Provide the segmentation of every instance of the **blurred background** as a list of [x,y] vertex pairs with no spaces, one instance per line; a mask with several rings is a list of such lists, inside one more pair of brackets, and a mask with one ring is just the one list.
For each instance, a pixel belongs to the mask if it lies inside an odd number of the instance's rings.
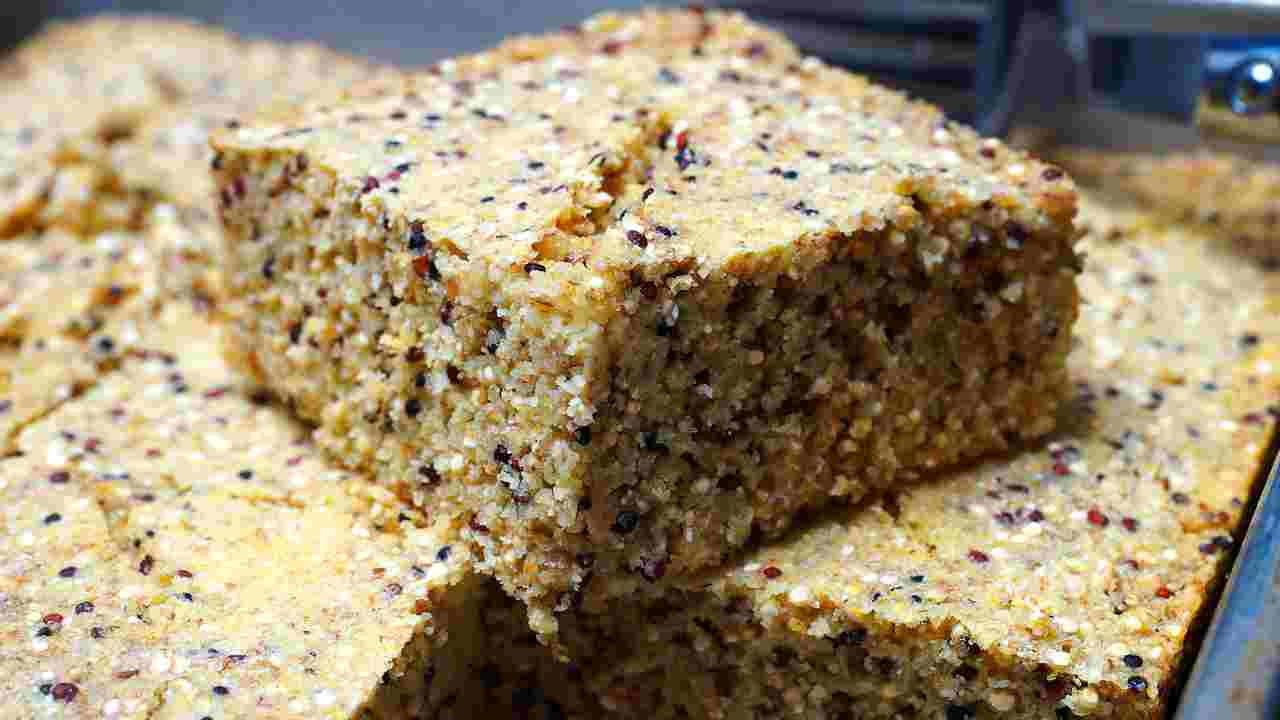
[[[986,134],[1005,134],[1014,124],[1049,129],[1059,140],[1133,149],[1165,149],[1203,143],[1191,123],[1214,62],[1219,66],[1224,93],[1236,93],[1247,58],[1264,57],[1271,82],[1263,88],[1245,87],[1266,101],[1251,116],[1265,115],[1273,137],[1266,155],[1280,155],[1280,20],[1280,0],[791,0],[715,0],[706,4],[735,6],[783,30],[805,50],[941,104],[953,118],[975,125]],[[50,18],[69,18],[104,12],[174,14],[216,23],[243,35],[319,42],[337,49],[404,65],[419,65],[494,45],[505,35],[551,30],[606,9],[625,10],[663,0],[327,0],[0,0],[9,5],[0,33],[0,49],[14,46]],[[1262,32],[1273,32],[1271,44],[1210,45],[1209,38]],[[1037,13],[1051,19],[1037,25]],[[1219,103],[1230,110],[1231,96]]]
[[[730,0],[706,4],[735,6],[782,29],[805,50],[941,104],[952,117],[978,126],[986,134],[1004,134],[1015,121],[1054,128],[1074,141],[1110,146],[1163,148],[1195,144],[1201,139],[1188,127],[1200,90],[1205,54],[1202,33],[1247,31],[1259,23],[1257,8],[1270,5],[1274,29],[1280,30],[1280,2],[1265,0],[935,0]],[[245,35],[320,42],[336,49],[405,65],[416,65],[491,46],[507,34],[551,30],[605,9],[623,10],[663,1],[659,0],[167,0],[0,0],[8,5],[6,23],[0,26],[0,49],[12,47],[50,18],[70,18],[103,12],[175,14],[204,20]],[[1064,8],[1090,17],[1088,36],[1072,38],[1062,31]],[[1041,11],[1054,16],[1056,25],[1037,35],[1026,14]],[[1011,71],[1019,46],[1035,47],[1034,57],[1015,76]],[[1073,43],[1089,45],[1093,71],[1072,58]],[[1082,102],[1089,85],[1108,92],[1108,106]],[[1110,111],[1140,109],[1138,119]],[[1112,35],[1101,39],[1092,38],[1096,28]],[[1106,76],[1085,77],[1101,67]]]
[[9,23],[0,29],[0,45],[11,46],[37,28],[44,18],[78,16],[102,12],[159,12],[197,18],[216,23],[243,34],[320,42],[334,48],[402,64],[425,63],[462,52],[486,48],[512,32],[533,32],[575,22],[607,8],[621,9],[663,3],[653,0],[549,0],[530,2],[511,0],[235,0],[5,0]]

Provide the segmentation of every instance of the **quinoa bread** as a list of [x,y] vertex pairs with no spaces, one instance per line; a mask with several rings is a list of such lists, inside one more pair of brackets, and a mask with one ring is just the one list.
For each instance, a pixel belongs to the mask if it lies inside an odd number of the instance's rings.
[[[82,233],[119,227],[122,222],[136,229],[150,199],[129,191],[111,169],[110,156],[132,142],[137,132],[178,107],[218,103],[227,119],[268,102],[281,102],[315,93],[338,92],[355,79],[378,74],[380,66],[309,44],[285,44],[247,40],[199,23],[163,17],[130,17],[106,15],[79,22],[53,24],[8,56],[0,69],[0,96],[8,107],[22,107],[25,112],[7,114],[0,122],[0,238],[49,227],[66,227]],[[55,202],[59,196],[80,202]]]
[[10,452],[15,435],[28,423],[40,417],[93,384],[101,371],[112,364],[122,349],[101,331],[109,323],[144,314],[158,303],[157,266],[149,252],[147,240],[139,233],[111,231],[82,239],[59,229],[39,234],[29,234],[0,243],[0,452]]
[[1255,483],[1264,478],[1280,410],[1280,275],[1216,242],[1208,234],[1090,201],[1082,212],[1085,297],[1070,365],[1075,391],[1049,441],[940,477],[854,511],[840,510],[689,582],[654,605],[616,602],[608,612],[562,619],[561,638],[607,709],[622,717],[813,718],[1165,718],[1175,697],[1179,666],[1194,650],[1192,628],[1212,613],[1214,592],[1229,565]]
[[635,592],[660,592],[661,581],[720,562],[754,533],[777,534],[802,510],[867,494],[1048,431],[1065,388],[1065,356],[1076,311],[1073,184],[1060,172],[946,121],[937,110],[811,60],[777,63],[740,53],[668,52],[566,54],[412,77],[402,87],[269,117],[215,134],[213,164],[225,234],[226,308],[239,361],[318,429],[318,442],[335,458],[423,507],[466,516],[487,569],[533,606],[546,634],[554,634],[554,613]]
[[[1273,170],[1224,156],[1127,156],[1048,148],[1046,155],[1111,193],[1082,192],[1076,229],[1047,245],[1028,211],[1067,227],[1076,191],[1058,170],[974,137],[927,108],[805,59],[783,37],[732,13],[691,9],[609,14],[410,74],[309,46],[253,42],[182,20],[110,17],[53,26],[0,64],[0,94],[33,110],[0,122],[0,662],[0,717],[219,718],[776,718],[1161,718],[1171,714],[1179,675],[1227,569],[1280,416],[1280,282],[1265,211]],[[822,468],[791,490],[823,504],[834,461],[811,452],[842,387],[823,327],[862,322],[861,361],[884,356],[891,363],[864,384],[902,382],[903,360],[936,352],[937,299],[983,277],[970,317],[998,336],[1080,291],[1080,318],[1022,363],[1052,365],[1044,353],[1067,352],[1053,398],[1025,392],[1055,427],[1022,428],[980,457],[909,442],[934,419],[835,435],[894,474],[839,479],[839,506],[795,516],[776,484],[750,496],[778,468]],[[297,149],[351,193],[331,210],[367,218],[301,255],[344,274],[310,280],[285,258],[237,253],[263,318],[224,300],[222,207],[243,212],[230,170],[249,145],[216,157],[206,137],[228,124],[291,127],[305,120],[331,137]],[[408,398],[419,397],[421,434],[438,406],[414,394],[422,372],[461,421],[478,402],[513,407],[491,433],[457,432],[481,483],[421,490],[392,482]],[[557,383],[552,398],[603,386],[584,446],[572,416],[540,402],[551,382],[514,395],[496,380],[508,367],[535,378],[537,344],[573,336],[578,309],[601,321],[600,340],[571,345],[590,384]],[[549,417],[546,427],[595,471],[630,441],[637,491],[518,495],[552,474],[539,454],[505,441]],[[341,425],[304,409],[319,382],[359,383],[372,414]],[[259,387],[275,327],[286,332],[285,368],[300,378],[277,397],[320,428],[304,425]],[[879,210],[889,234],[905,207],[921,215],[897,242],[866,242],[853,201]],[[673,477],[750,460],[745,472],[715,477],[716,502],[698,505]],[[974,207],[992,223],[941,250],[938,213]],[[837,294],[837,266],[866,251],[878,276],[856,294]],[[1015,285],[1027,267],[1047,273],[1056,260],[1065,268],[1056,295]],[[327,376],[327,353],[379,359],[366,374]],[[576,503],[581,524],[549,536],[526,533]],[[811,382],[804,397],[749,392],[781,377]],[[842,122],[894,141],[840,146]],[[740,549],[724,529],[729,517],[759,525]],[[663,413],[709,418],[673,431],[648,424]],[[400,174],[366,191],[361,163]],[[472,358],[441,373],[435,353],[472,352]],[[408,234],[372,244],[384,215]],[[289,286],[336,300],[291,306]],[[709,372],[684,398],[678,389],[701,361]],[[436,112],[435,129],[396,126],[397,109],[412,123]],[[537,230],[538,243],[512,244],[523,223]],[[938,465],[902,465],[904,446]],[[442,485],[456,480],[438,453],[432,459]],[[753,232],[724,240],[737,221]],[[842,302],[868,306],[836,317]]]
[[[136,349],[92,389],[25,429],[17,441],[22,455],[0,461],[0,544],[0,668],[0,715],[7,717],[237,718],[469,718],[487,707],[512,709],[512,698],[526,698],[529,673],[540,673],[562,694],[539,694],[534,700],[574,716],[580,709],[564,703],[571,686],[547,653],[508,659],[531,635],[522,614],[474,572],[466,547],[447,523],[433,523],[375,487],[325,463],[294,421],[256,396],[219,359],[216,329],[196,311],[175,302],[135,345]],[[484,686],[475,682],[476,672],[489,667],[503,681]],[[494,613],[512,620],[496,624]]]
[[[18,442],[23,455],[0,464],[6,498],[3,536],[6,543],[0,661],[7,670],[0,692],[5,717],[37,717],[61,707],[61,716],[182,717],[387,717],[400,698],[384,697],[382,675],[412,672],[420,679],[433,649],[449,636],[434,633],[456,614],[470,584],[463,554],[442,563],[449,536],[415,524],[359,482],[323,466],[289,419],[241,394],[228,370],[207,367],[217,345],[200,342],[210,328],[192,313],[173,313],[162,328],[199,359],[192,364],[162,348],[171,343],[149,341],[91,391],[24,430]],[[459,626],[457,644],[478,642]]]

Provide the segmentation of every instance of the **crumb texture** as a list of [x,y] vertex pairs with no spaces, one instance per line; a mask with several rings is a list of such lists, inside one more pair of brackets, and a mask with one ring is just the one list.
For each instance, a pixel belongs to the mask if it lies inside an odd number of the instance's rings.
[[[582,616],[562,631],[580,657],[629,657],[627,664],[602,660],[585,670],[611,710],[636,716],[764,718],[781,712],[817,718],[850,713],[856,717],[1160,717],[1168,705],[1193,622],[1212,610],[1209,600],[1241,531],[1240,519],[1280,415],[1276,300],[1279,276],[1198,232],[1125,214],[1091,201],[1082,215],[1087,261],[1080,283],[1087,298],[1070,362],[1075,394],[1047,443],[919,486],[857,511],[837,513],[689,584],[686,593],[645,609],[630,603],[608,615]],[[1176,319],[1159,309],[1179,308]]]
[[[226,232],[226,281],[238,361],[318,428],[318,440],[334,457],[421,506],[464,517],[487,565],[514,592],[552,613],[658,587],[663,580],[718,563],[755,532],[777,534],[801,511],[844,501],[1048,432],[1066,389],[1065,358],[1077,310],[1073,183],[1059,171],[947,121],[937,110],[820,63],[734,48],[731,41],[712,53],[703,45],[660,52],[567,46],[498,63],[472,59],[337,103],[325,102],[214,134],[217,197]],[[727,19],[701,37],[734,36],[738,26]]]

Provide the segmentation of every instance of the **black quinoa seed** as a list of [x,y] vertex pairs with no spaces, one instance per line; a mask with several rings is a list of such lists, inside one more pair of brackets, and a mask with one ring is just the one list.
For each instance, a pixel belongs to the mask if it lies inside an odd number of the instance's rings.
[[408,244],[408,248],[412,251],[422,251],[427,245],[427,240],[422,221],[413,221],[410,225],[410,236]]
[[542,693],[538,688],[532,687],[517,687],[512,690],[511,701],[512,706],[519,716],[524,717],[535,706],[541,702]]
[[501,682],[501,674],[497,666],[492,664],[486,664],[479,669],[478,674],[478,678],[483,688],[487,690],[495,690]]
[[853,628],[837,635],[836,636],[836,644],[863,644],[864,641],[867,641],[867,628]]
[[508,464],[511,459],[511,454],[508,448],[502,444],[498,444],[493,451],[493,457],[494,461],[500,464]]
[[1029,231],[1022,225],[1016,222],[1010,222],[1005,226],[1006,242],[1008,247],[1012,249],[1021,249],[1030,235]]
[[692,165],[696,162],[696,156],[692,148],[686,146],[678,151],[674,157],[674,159],[682,172]]
[[635,530],[639,524],[639,515],[636,511],[626,510],[619,512],[615,520],[614,527],[615,532],[622,534],[628,534]]

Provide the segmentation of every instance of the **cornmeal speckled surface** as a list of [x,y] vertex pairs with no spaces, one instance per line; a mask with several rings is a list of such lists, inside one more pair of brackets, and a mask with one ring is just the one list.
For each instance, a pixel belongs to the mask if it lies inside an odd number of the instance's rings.
[[1202,614],[1234,545],[1242,513],[1280,413],[1280,276],[1198,232],[1092,201],[1083,211],[1085,270],[1079,281],[1085,298],[1070,365],[1076,392],[1048,443],[932,481],[856,511],[833,514],[778,542],[764,546],[646,610],[623,602],[609,614],[561,622],[572,656],[588,659],[583,670],[610,709],[631,716],[754,718],[775,717],[945,717],[949,718],[1162,717],[1194,619]]
[[247,395],[242,380],[221,361],[219,330],[196,308],[176,298],[145,317],[114,318],[102,331],[126,348],[92,388],[24,429],[16,442],[21,455],[0,461],[0,668],[0,717],[236,718],[466,718],[482,711],[512,716],[582,717],[594,704],[577,678],[535,643],[523,611],[472,573],[473,558],[447,523],[435,525],[374,486],[320,461],[304,430],[260,397]]
[[86,241],[59,231],[53,231],[40,235],[0,243],[0,333],[13,340],[29,336],[86,335],[96,331],[115,308],[132,301],[145,301],[155,294],[154,271],[143,238],[136,233],[103,232]]
[[[0,235],[8,236],[34,228],[57,226],[83,232],[120,227],[120,222],[136,226],[150,199],[129,195],[141,189],[153,189],[156,165],[177,173],[177,152],[139,163],[122,181],[110,162],[115,155],[138,160],[128,149],[140,131],[154,136],[179,107],[218,107],[205,113],[223,123],[260,105],[342,90],[357,79],[364,80],[389,70],[309,44],[290,45],[242,39],[215,28],[173,18],[104,16],[81,22],[54,25],[15,51],[0,70],[0,98],[25,112],[0,120]],[[168,185],[169,192],[184,196],[182,185]]]
[[[242,40],[215,28],[169,18],[105,16],[77,23],[55,24],[5,59],[0,76],[0,94],[25,111],[0,120],[0,235],[11,236],[0,248],[0,272],[6,280],[0,294],[0,319],[4,341],[0,354],[0,444],[4,446],[18,429],[92,385],[123,347],[99,347],[97,329],[111,317],[145,317],[162,298],[193,292],[199,299],[211,296],[218,279],[212,268],[218,231],[210,222],[204,130],[196,138],[178,118],[192,116],[223,123],[271,98],[282,99],[281,87],[304,95],[383,71],[376,66],[305,44],[287,45]],[[150,141],[145,153],[137,151],[157,134],[173,142]]]
[[41,416],[92,384],[98,376],[98,363],[81,342],[56,336],[51,338],[33,338],[16,348],[7,348],[0,356],[0,450],[6,453],[12,450],[12,443],[18,431],[29,422]]
[[38,235],[28,235],[0,243],[0,363],[0,449],[7,452],[17,431],[93,384],[101,371],[109,367],[126,347],[102,332],[107,325],[128,318],[142,319],[160,303],[159,274],[151,244],[141,233],[105,232],[81,239],[57,229]]
[[17,443],[24,455],[0,462],[0,486],[4,492],[0,643],[0,706],[5,717],[389,717],[418,708],[424,713],[460,711],[467,663],[483,644],[477,611],[468,607],[480,594],[463,544],[369,485],[319,461],[300,428],[276,409],[245,396],[236,377],[218,361],[217,332],[199,314],[174,302],[127,357],[93,389],[24,430]]
[[[6,341],[0,351],[0,435],[8,439],[23,425],[92,385],[107,359],[87,347],[86,329],[112,314],[138,314],[139,300],[119,305],[141,279],[130,274],[144,263],[148,298],[193,294],[201,302],[216,294],[219,283],[217,249],[221,239],[208,167],[208,133],[269,103],[286,107],[290,100],[341,93],[359,81],[360,90],[394,83],[400,71],[305,44],[280,44],[240,39],[216,28],[173,18],[103,16],[80,22],[52,25],[5,60],[0,92],[28,110],[0,122],[0,235],[15,236],[4,248],[3,273],[12,280],[0,302]],[[489,64],[538,57],[550,52],[656,46],[665,38],[702,36],[705,22],[694,13],[649,13],[595,18],[589,31],[573,28],[554,35],[513,38],[494,52],[445,63],[450,72],[483,71]],[[723,23],[712,44],[731,38],[747,52],[782,59],[786,41],[748,22]],[[47,335],[31,324],[31,310],[47,303],[32,283],[67,289],[74,298],[40,314],[38,326],[59,325],[61,332]],[[124,276],[125,288],[100,285],[113,273]],[[128,245],[129,255],[121,257],[109,249]],[[136,245],[140,237],[148,255],[140,258]],[[90,254],[104,259],[80,267]],[[77,237],[86,247],[73,249]]]
[[[408,88],[315,107],[292,119],[273,114],[215,137],[213,166],[229,242],[224,260],[235,336],[247,367],[319,428],[318,439],[336,458],[425,507],[467,515],[488,569],[539,609],[545,631],[554,632],[553,613],[613,596],[652,590],[661,580],[718,562],[756,530],[775,534],[802,510],[868,492],[1047,431],[1065,386],[1063,362],[1076,310],[1073,185],[1062,173],[943,120],[936,110],[814,61],[777,62],[723,42],[718,49],[670,47],[665,53],[575,50],[513,62],[466,61],[408,81]],[[716,38],[720,14],[706,14],[707,38]],[[743,21],[727,15],[727,32],[738,33]]]
[[5,281],[0,294],[0,448],[22,427],[93,384],[121,347],[99,348],[97,328],[112,316],[146,315],[160,298],[191,292],[208,298],[218,282],[212,267],[218,231],[209,221],[208,178],[195,146],[205,144],[204,135],[192,139],[182,123],[172,129],[174,147],[155,141],[145,154],[135,150],[178,116],[195,115],[197,106],[223,123],[288,89],[303,95],[382,72],[377,67],[306,44],[286,45],[242,40],[215,28],[169,18],[103,16],[82,22],[53,25],[5,59],[0,75],[0,96],[25,112],[0,119],[0,235],[9,239],[0,248],[0,273]]
[[1145,205],[1181,221],[1199,223],[1211,232],[1223,234],[1243,250],[1272,265],[1280,265],[1280,243],[1275,238],[1275,231],[1280,221],[1280,203],[1274,190],[1280,185],[1280,171],[1273,164],[1257,162],[1231,154],[1204,150],[1163,155],[1106,153],[1084,148],[1061,148],[1049,151],[1075,174],[1093,184],[1131,195]]

